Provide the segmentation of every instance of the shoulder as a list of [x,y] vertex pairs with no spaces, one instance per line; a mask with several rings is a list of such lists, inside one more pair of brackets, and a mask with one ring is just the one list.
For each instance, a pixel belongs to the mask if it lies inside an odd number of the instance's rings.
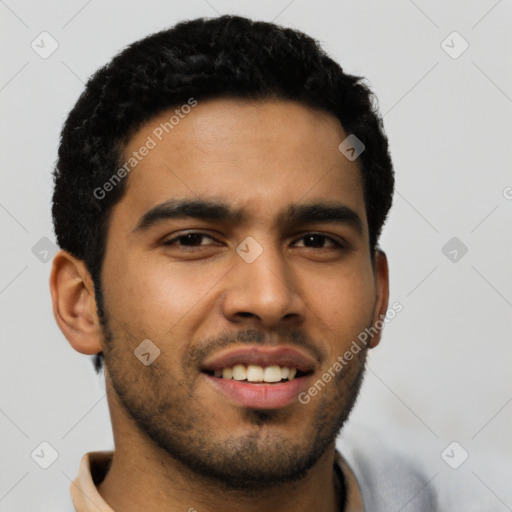
[[393,510],[399,510],[403,512],[435,512],[438,508],[432,478],[422,472],[420,465],[411,457],[405,457],[394,450],[385,441],[369,431],[359,431],[356,436],[340,439],[338,443],[338,448],[354,473],[362,495],[365,511],[377,512]]

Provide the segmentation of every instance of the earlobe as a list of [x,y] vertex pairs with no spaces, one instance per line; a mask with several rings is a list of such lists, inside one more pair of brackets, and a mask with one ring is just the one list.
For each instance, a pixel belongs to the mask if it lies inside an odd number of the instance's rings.
[[84,262],[76,258],[66,251],[61,250],[54,257],[50,279],[50,287],[52,299],[54,316],[61,330],[73,348],[82,354],[95,354],[101,351],[102,331],[97,314],[92,280]]
[[374,312],[373,325],[378,332],[378,333],[373,336],[368,346],[373,349],[380,341],[385,318],[387,311],[389,299],[389,269],[386,255],[381,249],[375,249],[374,269],[376,292],[376,300]]

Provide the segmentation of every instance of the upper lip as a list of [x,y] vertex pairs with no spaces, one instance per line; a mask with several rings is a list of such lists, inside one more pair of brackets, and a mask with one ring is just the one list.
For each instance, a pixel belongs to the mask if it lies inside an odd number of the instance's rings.
[[297,348],[286,346],[271,347],[251,346],[227,349],[206,359],[201,366],[201,370],[214,371],[233,366],[237,364],[254,365],[258,365],[264,367],[275,365],[286,367],[293,367],[305,373],[313,371],[316,365],[315,359]]

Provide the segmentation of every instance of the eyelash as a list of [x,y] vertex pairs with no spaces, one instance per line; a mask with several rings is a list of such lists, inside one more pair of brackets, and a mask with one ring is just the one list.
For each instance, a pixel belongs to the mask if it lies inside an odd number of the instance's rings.
[[[316,232],[307,232],[293,242],[303,239],[308,236],[317,236],[329,241],[334,245],[333,249],[340,250],[346,249],[346,246],[342,243],[331,237],[322,233]],[[189,232],[177,236],[171,239],[165,240],[161,244],[165,246],[178,245],[176,242],[190,235],[197,235],[197,236],[210,238],[212,240],[216,240],[211,236],[201,232]],[[189,246],[185,245],[179,245],[186,250],[196,250],[203,246],[202,244],[198,245],[193,245]],[[315,249],[324,250],[329,249],[329,247],[321,247]],[[312,248],[310,247],[304,247],[307,248]]]

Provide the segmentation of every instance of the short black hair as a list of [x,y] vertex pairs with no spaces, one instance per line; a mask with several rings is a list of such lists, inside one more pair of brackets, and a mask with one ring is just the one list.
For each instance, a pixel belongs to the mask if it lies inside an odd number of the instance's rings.
[[263,100],[269,98],[290,100],[328,112],[338,118],[345,132],[356,136],[366,147],[358,158],[361,169],[372,256],[392,202],[394,175],[387,139],[374,95],[362,77],[348,74],[322,50],[319,43],[304,33],[267,22],[255,21],[240,16],[227,15],[209,19],[202,18],[181,22],[169,29],[158,32],[130,45],[91,77],[63,127],[55,171],[52,214],[57,241],[60,247],[85,262],[93,280],[100,315],[102,302],[100,276],[106,244],[106,235],[111,208],[123,197],[126,179],[101,196],[93,192],[104,186],[119,168],[124,148],[140,126],[167,109],[186,104],[192,98],[196,101],[220,98]]

